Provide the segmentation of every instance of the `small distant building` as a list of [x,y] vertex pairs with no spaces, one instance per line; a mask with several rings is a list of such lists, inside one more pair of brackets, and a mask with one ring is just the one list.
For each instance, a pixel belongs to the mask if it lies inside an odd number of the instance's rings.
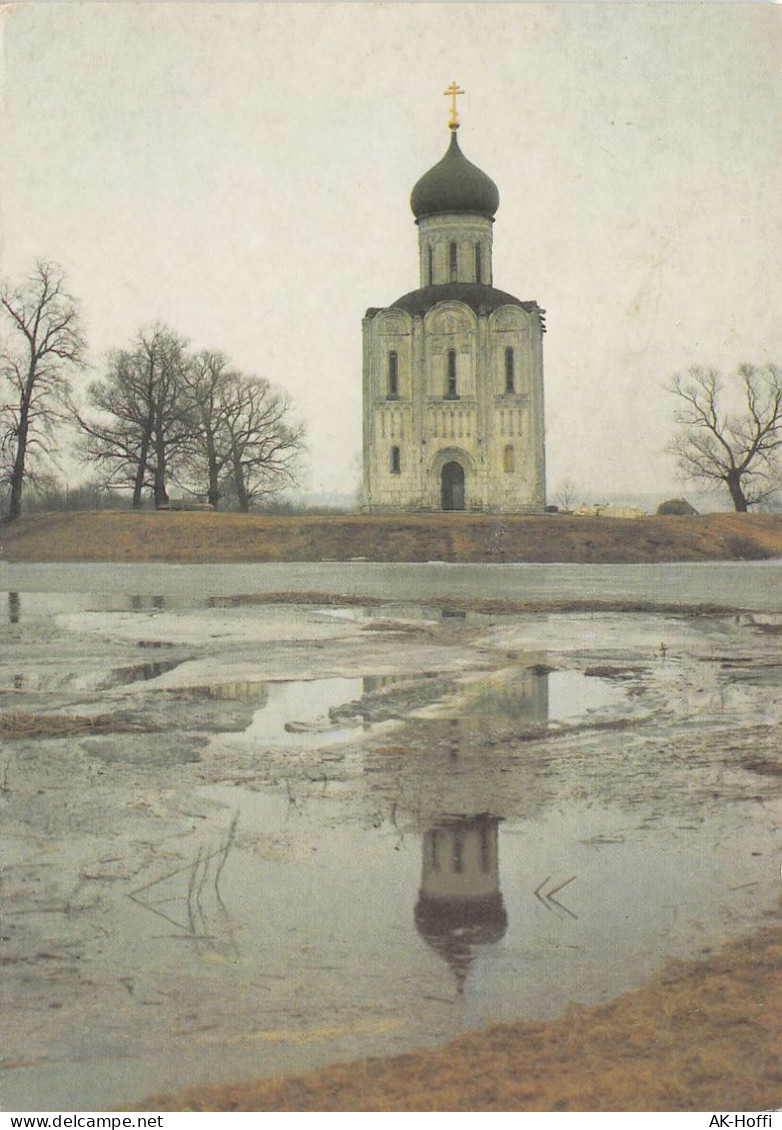
[[493,181],[462,154],[457,138],[456,95],[462,93],[454,82],[446,93],[451,95],[450,144],[445,156],[415,184],[410,202],[418,230],[420,286],[384,308],[368,308],[363,323],[363,498],[365,508],[374,511],[428,510],[539,513],[545,510],[545,487],[542,342],[545,313],[535,301],[523,301],[494,287],[492,259],[494,217],[499,205],[499,192]]
[[657,515],[670,515],[687,516],[696,515],[699,513],[686,499],[680,498],[665,501],[659,505],[656,511]]
[[581,504],[571,512],[578,516],[596,516],[626,519],[638,519],[648,516],[642,508],[630,505],[612,504]]

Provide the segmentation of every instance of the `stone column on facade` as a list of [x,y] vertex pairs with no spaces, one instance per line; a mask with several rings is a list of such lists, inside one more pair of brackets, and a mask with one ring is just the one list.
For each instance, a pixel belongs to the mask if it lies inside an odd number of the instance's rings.
[[362,471],[363,492],[362,507],[366,509],[371,508],[373,503],[372,492],[372,461],[374,453],[374,406],[372,360],[373,319],[367,315],[362,322],[362,349],[363,353],[362,370],[363,430],[363,448]]
[[478,456],[476,463],[476,476],[479,481],[479,491],[476,501],[482,509],[488,509],[491,500],[489,487],[491,448],[490,443],[493,397],[490,347],[488,329],[488,318],[484,315],[478,315],[475,335],[476,417],[477,440],[476,445]]
[[414,419],[417,423],[413,430],[415,448],[419,457],[417,478],[419,495],[417,506],[426,508],[431,504],[428,495],[428,463],[431,455],[429,439],[427,385],[425,367],[425,340],[423,316],[415,316],[412,320],[412,408]]
[[545,510],[546,500],[544,389],[543,370],[542,326],[538,315],[538,323],[533,336],[533,359],[534,371],[530,384],[530,399],[532,435],[534,444],[534,477],[532,487],[533,496],[530,500],[535,506]]

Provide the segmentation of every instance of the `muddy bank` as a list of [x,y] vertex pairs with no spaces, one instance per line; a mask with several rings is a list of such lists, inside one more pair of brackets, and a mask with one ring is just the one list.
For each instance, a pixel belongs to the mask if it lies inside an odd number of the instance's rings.
[[782,986],[778,973],[782,952],[782,929],[778,916],[760,931],[696,962],[673,964],[641,990],[624,994],[608,1005],[570,1008],[559,1021],[498,1026],[454,1040],[441,1048],[385,1059],[372,1059],[326,1069],[307,1076],[214,1087],[196,1087],[174,1094],[154,1095],[133,1109],[163,1111],[348,1112],[419,1111],[643,1111],[770,1110],[777,1109],[782,1080],[777,1053]]
[[558,562],[625,563],[718,560],[751,560],[782,556],[782,517],[748,514],[714,514],[690,517],[670,516],[630,520],[552,515],[535,517],[452,514],[402,515],[394,517],[351,515],[287,517],[193,512],[100,512],[40,514],[6,526],[0,537],[2,555],[7,561],[222,562],[324,561],[425,562]]

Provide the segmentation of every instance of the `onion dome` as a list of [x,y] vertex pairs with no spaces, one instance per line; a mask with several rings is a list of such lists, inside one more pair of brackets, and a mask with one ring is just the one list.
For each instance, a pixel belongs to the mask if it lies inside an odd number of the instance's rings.
[[450,145],[444,157],[417,181],[411,195],[411,208],[417,220],[434,214],[453,213],[468,213],[479,214],[492,219],[499,206],[499,192],[494,182],[481,170],[465,158],[460,149],[455,129],[452,129]]

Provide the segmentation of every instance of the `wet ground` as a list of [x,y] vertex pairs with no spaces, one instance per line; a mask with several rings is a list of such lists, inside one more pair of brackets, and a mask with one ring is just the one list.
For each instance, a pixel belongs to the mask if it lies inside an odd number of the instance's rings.
[[[757,924],[777,900],[779,624],[772,565],[571,567],[506,567],[394,567],[393,604],[230,605],[226,594],[283,590],[277,568],[5,567],[0,700],[5,716],[20,721],[0,753],[3,1059],[0,1065],[0,1104],[5,1110],[98,1109],[194,1082],[271,1074],[430,1044],[495,1020],[556,1016],[571,1002],[601,1001],[648,978],[672,956],[694,957]],[[642,593],[665,602],[730,604],[737,611],[720,615],[620,614],[607,609],[577,614],[452,614],[425,602],[446,590],[469,597],[575,594],[598,602]],[[382,566],[348,567],[324,579],[298,565],[290,586],[380,596]],[[103,720],[101,726],[60,737],[25,736],[25,720],[43,715]]]

